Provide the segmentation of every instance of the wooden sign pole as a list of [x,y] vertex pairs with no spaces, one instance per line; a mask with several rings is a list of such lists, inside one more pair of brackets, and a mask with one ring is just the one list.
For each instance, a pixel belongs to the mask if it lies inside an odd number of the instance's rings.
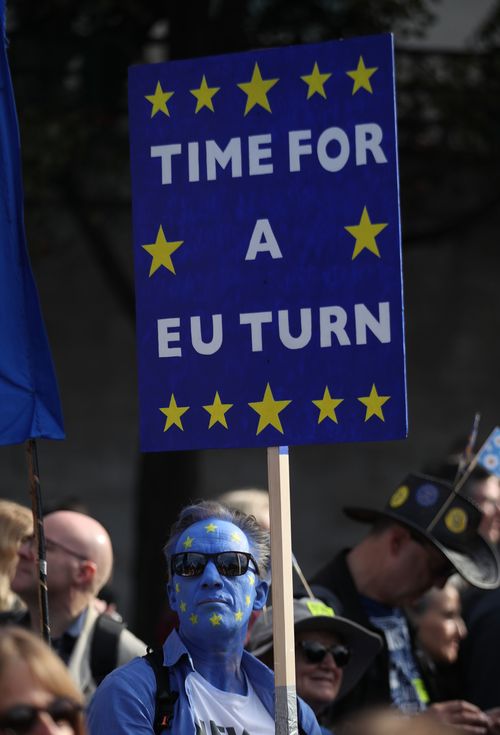
[[268,467],[268,480],[270,507],[272,576],[272,595],[275,685],[275,735],[297,735],[297,702],[296,698],[293,599],[291,527],[289,466],[288,447],[271,447],[267,449]]

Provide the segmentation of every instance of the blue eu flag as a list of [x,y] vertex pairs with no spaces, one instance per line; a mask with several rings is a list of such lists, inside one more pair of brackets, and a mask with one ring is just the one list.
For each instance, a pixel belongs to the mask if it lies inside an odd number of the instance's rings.
[[40,310],[38,296],[27,251],[23,217],[23,196],[19,134],[14,98],[6,51],[5,16],[4,0],[0,1],[0,281],[0,445],[24,442],[27,438],[43,438],[62,439],[64,435],[59,395],[47,338]]

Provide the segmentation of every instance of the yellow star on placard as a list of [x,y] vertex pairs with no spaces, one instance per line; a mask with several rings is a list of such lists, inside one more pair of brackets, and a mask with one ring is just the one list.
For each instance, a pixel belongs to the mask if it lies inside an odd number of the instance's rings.
[[191,548],[194,540],[194,537],[192,537],[188,536],[182,544],[185,549]]
[[284,433],[279,416],[279,413],[285,409],[291,402],[291,400],[283,400],[279,401],[274,399],[269,383],[268,383],[265,390],[264,396],[262,401],[254,402],[248,404],[255,412],[259,414],[259,421],[256,434],[258,435],[264,428],[270,425],[277,429],[279,432]]
[[378,67],[373,67],[369,68],[365,67],[364,61],[362,56],[359,56],[358,65],[356,69],[345,73],[354,80],[352,95],[354,95],[361,87],[370,93],[374,93],[371,86],[370,78],[378,69]]
[[182,612],[186,612],[187,608],[187,606],[186,602],[182,601],[181,600],[180,607],[180,611]]
[[203,408],[210,414],[209,429],[213,427],[217,423],[221,423],[227,430],[228,426],[225,414],[235,404],[222,404],[218,391],[217,391],[215,395],[213,403],[208,405],[204,405]]
[[214,613],[213,613],[209,620],[213,626],[219,626],[222,620],[222,615]]
[[326,386],[324,391],[323,398],[319,400],[312,400],[313,404],[317,406],[320,410],[318,420],[318,424],[322,422],[325,418],[330,418],[333,422],[338,423],[335,411],[335,408],[341,404],[344,399],[339,399],[333,398],[330,394],[328,386]]
[[165,237],[163,228],[160,224],[155,243],[145,245],[141,246],[152,256],[152,260],[149,273],[150,278],[162,265],[175,275],[175,270],[172,262],[171,255],[182,245],[184,241],[178,241],[168,242]]
[[382,410],[382,406],[390,399],[390,396],[382,396],[378,395],[375,385],[373,383],[369,396],[358,397],[359,401],[366,406],[365,422],[375,415],[383,421],[385,420]]
[[206,529],[207,533],[212,533],[216,531],[217,530],[217,526],[214,524],[211,523],[205,526],[205,531]]
[[208,87],[205,76],[203,75],[201,84],[199,88],[190,90],[191,94],[197,99],[195,113],[198,113],[203,107],[207,107],[214,113],[214,108],[212,99],[220,89],[219,87]]
[[163,91],[160,81],[158,81],[154,95],[145,95],[145,97],[152,105],[151,118],[161,111],[166,115],[171,116],[166,103],[173,96],[174,92]]
[[184,407],[176,405],[176,401],[173,392],[171,395],[169,406],[158,409],[167,416],[167,420],[165,424],[164,431],[165,433],[171,426],[175,425],[182,430],[184,430],[182,424],[181,417],[185,412],[189,410],[189,406]]
[[380,223],[376,224],[371,222],[366,206],[364,206],[359,225],[345,226],[345,228],[355,239],[355,244],[352,256],[352,261],[359,255],[362,250],[366,248],[380,258],[380,253],[375,239],[377,235],[387,227],[389,223]]
[[316,92],[326,99],[326,94],[324,88],[325,82],[331,77],[331,73],[320,73],[317,62],[315,62],[313,69],[310,75],[305,75],[300,77],[308,86],[307,100],[311,98]]
[[267,93],[279,80],[278,78],[266,80],[262,79],[261,73],[258,65],[256,62],[250,82],[236,84],[247,96],[247,100],[244,115],[246,116],[249,111],[257,104],[269,112],[272,112],[267,97]]
[[193,624],[197,624],[198,622],[198,617],[196,614],[192,613],[189,618],[190,622]]
[[240,621],[243,619],[243,612],[239,610],[234,614],[235,620],[239,622]]
[[246,595],[245,598],[245,602],[246,606],[249,606],[251,603],[251,597],[250,595]]

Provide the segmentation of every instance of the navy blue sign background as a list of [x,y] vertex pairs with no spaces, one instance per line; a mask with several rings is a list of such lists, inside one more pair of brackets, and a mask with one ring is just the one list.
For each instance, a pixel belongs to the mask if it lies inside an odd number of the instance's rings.
[[239,54],[133,67],[128,71],[141,439],[142,451],[307,444],[404,438],[406,434],[405,369],[393,52],[392,36],[382,35],[321,44],[253,51]]

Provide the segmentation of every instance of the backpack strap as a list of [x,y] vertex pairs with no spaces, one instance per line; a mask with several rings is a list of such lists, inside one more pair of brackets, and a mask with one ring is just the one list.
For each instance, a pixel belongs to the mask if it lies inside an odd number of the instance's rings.
[[152,668],[156,679],[155,713],[153,729],[156,735],[159,735],[165,729],[171,727],[175,703],[179,696],[177,692],[171,690],[170,685],[169,668],[163,665],[163,652],[162,648],[151,649],[149,646],[147,652],[143,657]]
[[90,653],[90,665],[92,676],[98,686],[105,676],[117,667],[118,657],[119,640],[123,629],[125,627],[123,623],[102,612],[97,618],[94,627]]

